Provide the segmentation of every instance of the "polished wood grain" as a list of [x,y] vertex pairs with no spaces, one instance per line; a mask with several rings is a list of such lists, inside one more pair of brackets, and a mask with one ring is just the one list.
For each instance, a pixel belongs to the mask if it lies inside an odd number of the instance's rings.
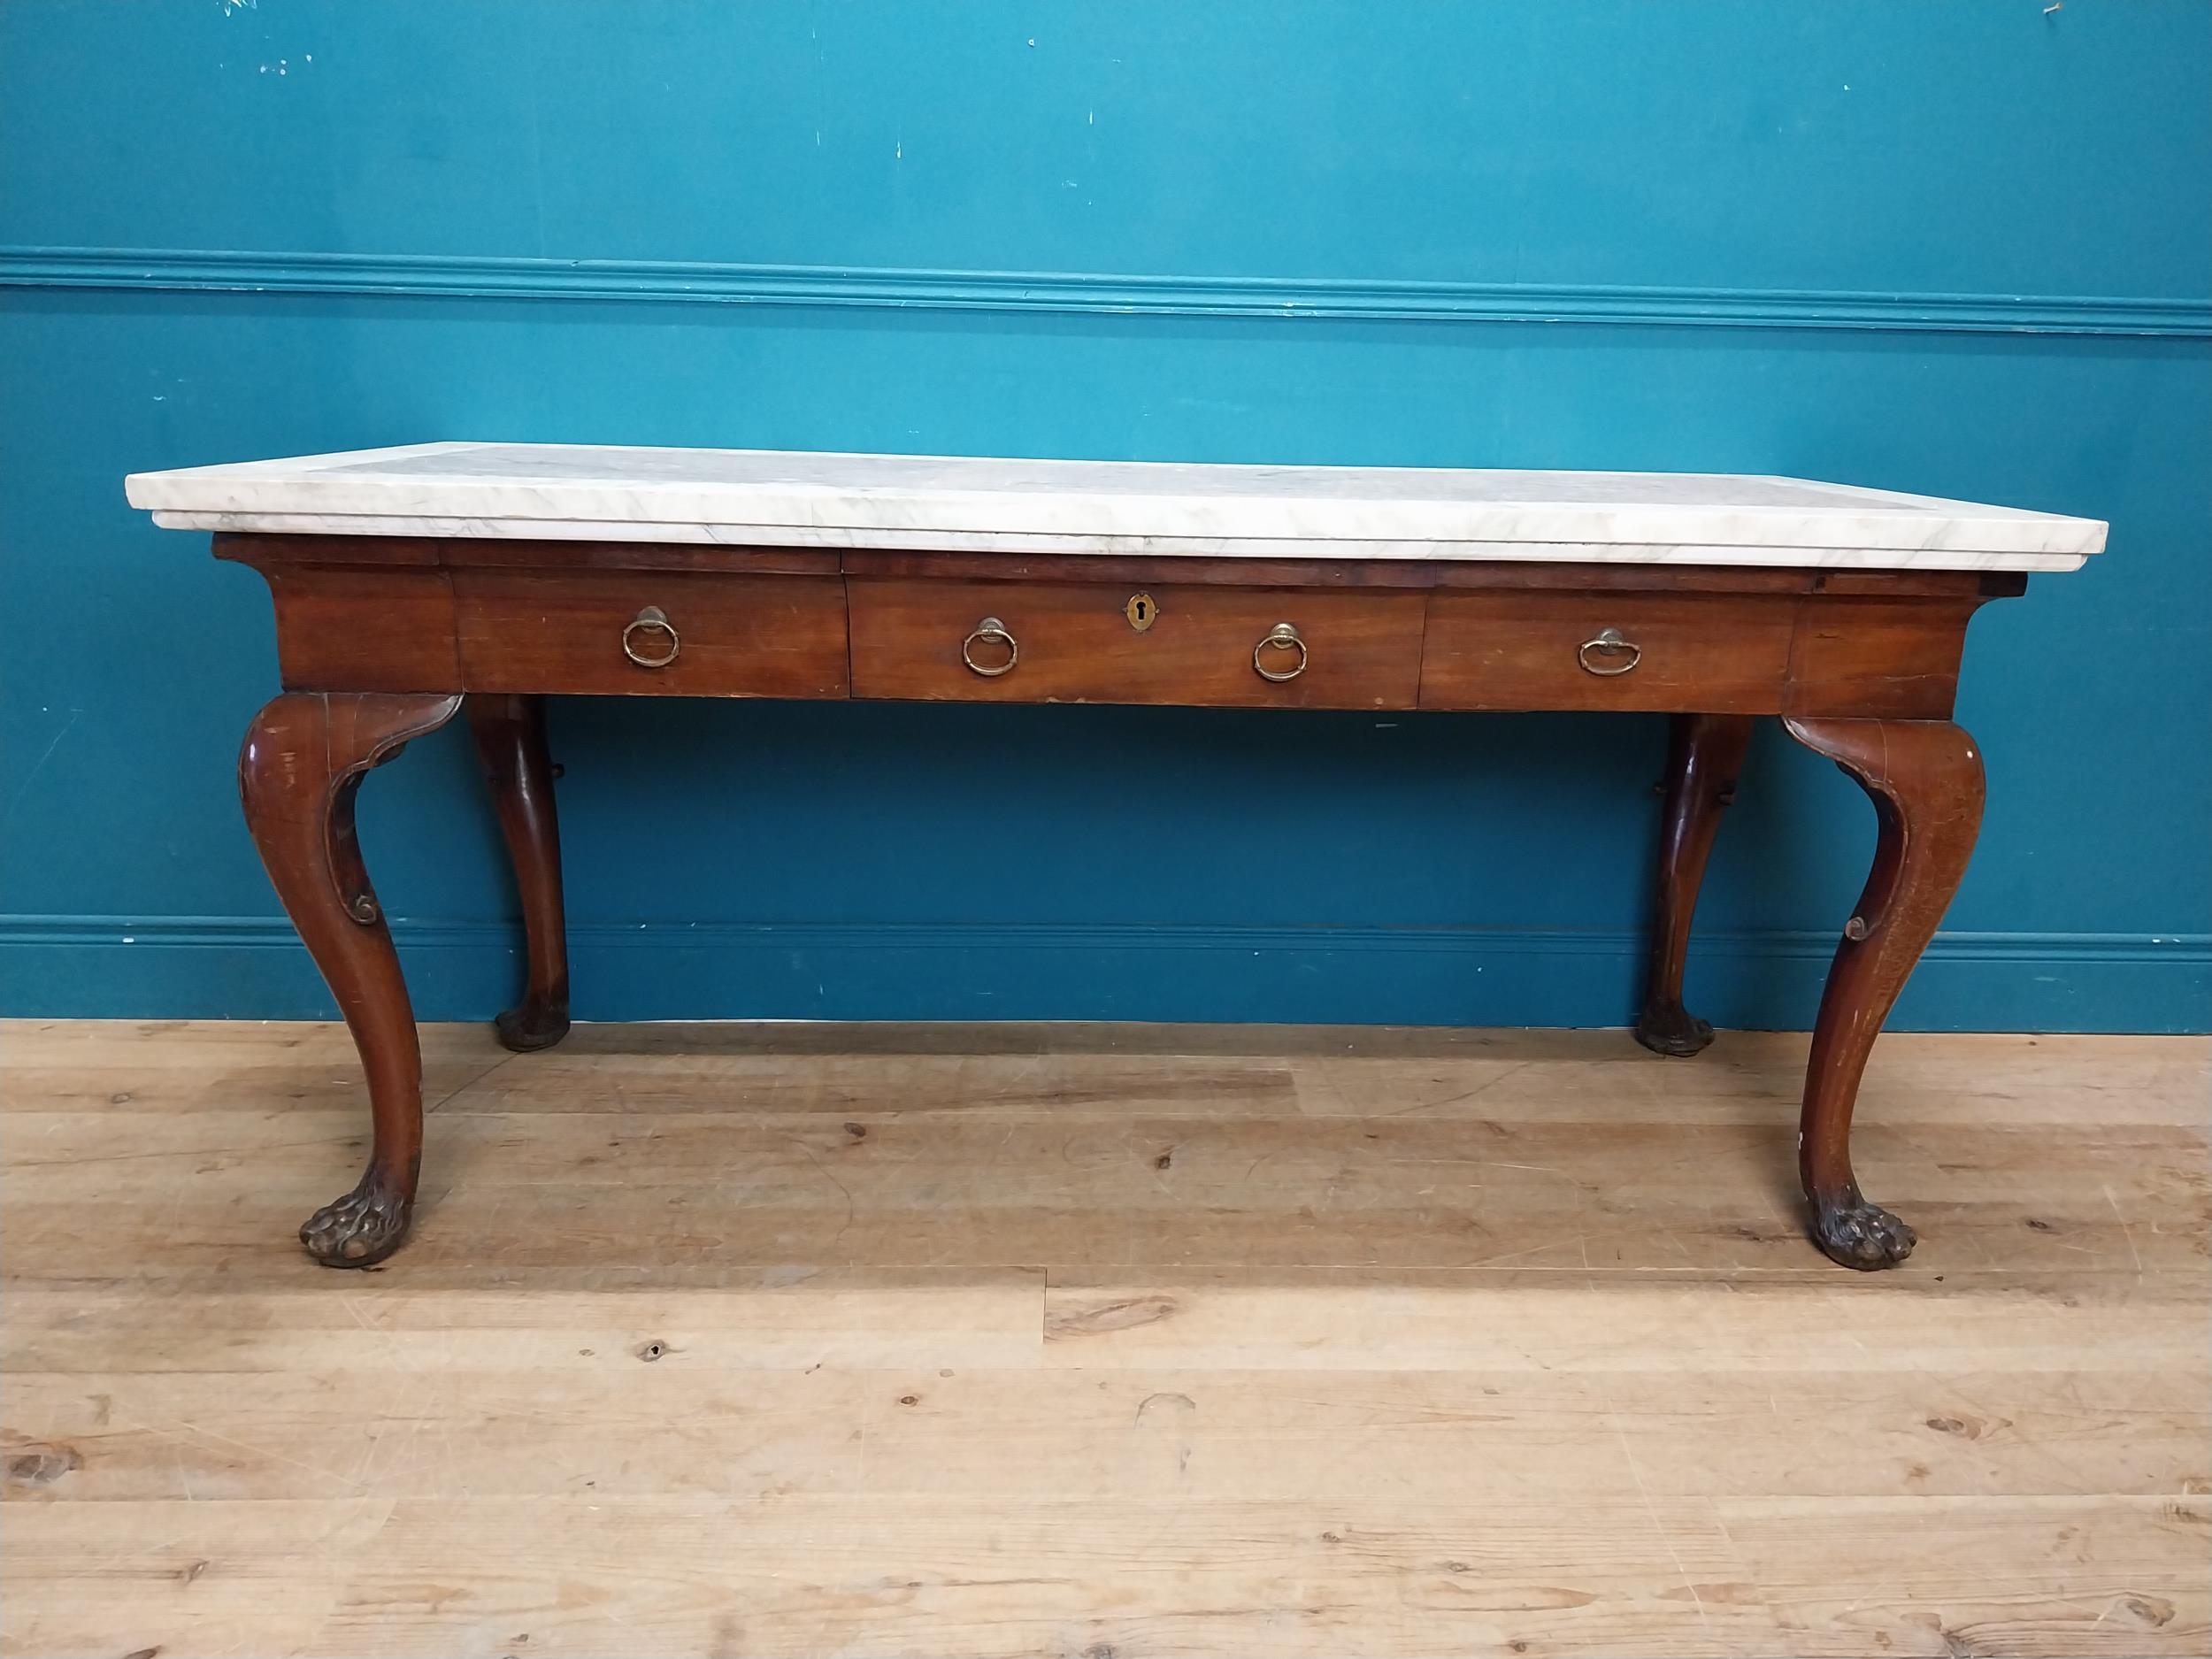
[[[1423,606],[1420,595],[1388,592],[1156,586],[1141,589],[1104,583],[909,580],[853,578],[849,581],[854,695],[858,697],[1001,702],[1094,702],[1302,708],[1411,708],[1418,683]],[[1019,646],[1011,671],[992,677],[976,672],[962,657],[964,641],[987,617],[1001,619]],[[1309,656],[1294,679],[1269,680],[1255,666],[1255,650],[1279,623],[1294,626]],[[1140,590],[1156,606],[1156,619],[1141,633],[1132,626],[1125,609]],[[1295,672],[1299,653],[1270,647],[1263,660],[1273,673]],[[1006,660],[1002,644],[978,641],[972,654],[987,668]]]
[[1428,589],[1438,582],[1435,561],[1176,556],[1030,554],[933,550],[855,549],[841,555],[844,573],[855,578],[999,582],[1065,581],[1073,579],[1142,588],[1161,585],[1190,588],[1227,587]]
[[[1423,560],[1381,561],[808,549],[457,538],[220,535],[216,550],[262,571],[274,596],[284,684],[334,709],[375,694],[466,694],[517,874],[528,941],[526,987],[498,1029],[518,1049],[557,1041],[568,1018],[558,849],[540,700],[570,693],[1390,710],[1664,711],[1677,718],[1642,1040],[1666,1053],[1694,1054],[1710,1035],[1680,1000],[1698,886],[1754,715],[1781,712],[1805,741],[1828,745],[1878,798],[1885,824],[1876,876],[1897,918],[1866,951],[1850,939],[1832,974],[1805,1102],[1810,1219],[1822,1248],[1861,1267],[1901,1260],[1910,1230],[1861,1199],[1849,1172],[1848,1129],[1859,1066],[1963,868],[1963,774],[1943,776],[1932,733],[1952,711],[1965,627],[1979,603],[2024,588],[2017,574]],[[322,1240],[325,1260],[371,1259],[359,1239]],[[365,1053],[373,1073],[403,1075],[405,1053]],[[1895,729],[1899,770],[1863,745]],[[1942,836],[1891,828],[1918,815],[1946,826]],[[1856,926],[1886,915],[1872,886]],[[365,1043],[389,1041],[380,1018]]]
[[245,817],[273,887],[342,1012],[366,1071],[373,1139],[367,1167],[350,1193],[317,1210],[299,1230],[301,1242],[314,1258],[329,1265],[369,1266],[398,1248],[408,1231],[421,1160],[421,1061],[411,1004],[383,912],[370,883],[355,834],[355,796],[366,772],[450,718],[461,704],[458,696],[287,692],[266,703],[250,726],[240,754],[237,776]]
[[1712,1041],[1713,1027],[1685,1009],[1683,988],[1693,918],[1704,872],[1724,810],[1732,801],[1754,726],[1748,717],[1695,714],[1675,716],[1671,726],[1645,1001],[1633,1033],[1640,1043],[1657,1053],[1684,1058],[1700,1052]]
[[1878,839],[1872,870],[1845,931],[1826,983],[1813,1036],[1799,1138],[1800,1175],[1811,1211],[1815,1240],[1831,1257],[1848,1266],[1871,1269],[1903,1259],[1916,1241],[1912,1228],[1862,1196],[1852,1166],[1848,1137],[1858,1085],[1877,1034],[1960,884],[1978,836],[1984,804],[1984,765],[1974,740],[1949,721],[1791,719],[1786,726],[1799,741],[1832,759],[1866,790],[1876,809]]
[[425,566],[449,569],[516,569],[565,572],[618,570],[695,571],[733,574],[838,574],[841,556],[833,550],[708,543],[548,540],[512,537],[436,537],[252,533],[217,533],[212,538],[214,556],[266,570],[271,567],[332,565],[367,567]]
[[[464,681],[471,691],[529,694],[551,690],[591,694],[818,698],[841,698],[847,694],[848,666],[844,592],[839,578],[672,572],[557,573],[532,571],[457,571],[452,576]],[[657,610],[674,631],[675,657],[662,666],[643,666],[624,651],[625,631],[649,608]],[[634,637],[638,654],[649,659],[666,655],[668,637],[656,628]]]
[[543,697],[478,694],[467,698],[466,713],[511,857],[526,933],[526,982],[519,1001],[497,1017],[494,1026],[503,1046],[518,1052],[535,1051],[557,1044],[569,1029],[569,980],[559,839],[553,785],[557,771],[547,747]]
[[1952,715],[1967,626],[1982,599],[1882,595],[1824,595],[1808,600],[1799,614],[1783,710],[1789,716],[1944,720]]
[[[1429,599],[1419,700],[1425,709],[1473,710],[1532,709],[1694,711],[1747,714],[1776,711],[1782,704],[1798,600],[1783,595],[1691,595],[1640,592],[1530,594],[1452,590]],[[1629,650],[1583,650],[1609,629],[1617,631]]]
[[[828,697],[849,695],[833,669],[832,587],[877,580],[1065,586],[1192,589],[1357,590],[1420,595],[1424,706],[1476,710],[1552,707],[1939,718],[1950,713],[1966,623],[1981,602],[2024,589],[2016,573],[1832,572],[1732,567],[973,554],[427,538],[224,534],[215,538],[218,555],[255,565],[272,583],[285,685],[296,689],[554,691]],[[657,595],[683,597],[701,644],[664,671],[641,671],[619,656],[619,630]],[[1573,649],[1607,626],[1624,626],[1650,655],[1610,683],[1579,668]],[[1160,688],[1154,658],[1123,663],[1140,680],[1097,672],[1083,680],[1079,701],[1179,701]],[[820,588],[759,587],[763,578],[822,577]],[[1776,659],[1776,618],[1787,614],[1788,641]],[[1399,706],[1310,702],[1282,695],[1288,706]],[[895,674],[921,670],[903,661],[885,665]]]
[[14,1022],[0,1026],[0,1652],[21,1659],[480,1654],[1124,1655],[1888,1655],[2147,1659],[2202,1654],[2212,1637],[2212,1364],[2201,1328],[2212,1268],[2207,1040],[1893,1035],[1868,1062],[1859,1124],[1867,1174],[1943,1223],[1898,1272],[1874,1282],[1807,1262],[1784,1148],[1808,1050],[1802,1035],[1728,1033],[1694,1065],[1658,1060],[1615,1033],[1139,1026],[580,1026],[552,1054],[511,1056],[482,1028],[423,1028],[433,1164],[411,1247],[372,1275],[319,1276],[273,1226],[350,1173],[361,1087],[338,1025]]
[[280,682],[288,690],[364,692],[452,692],[464,684],[457,639],[454,597],[448,572],[433,569],[303,565],[265,568],[274,606]]

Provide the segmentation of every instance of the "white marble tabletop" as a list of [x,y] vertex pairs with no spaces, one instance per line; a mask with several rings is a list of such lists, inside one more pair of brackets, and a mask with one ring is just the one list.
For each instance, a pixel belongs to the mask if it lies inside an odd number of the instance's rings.
[[227,531],[671,541],[777,546],[1118,554],[1686,564],[1911,570],[2070,571],[2105,546],[2107,525],[2094,520],[1788,478],[1744,475],[1184,464],[500,443],[443,442],[134,474],[126,480],[127,499],[166,527]]

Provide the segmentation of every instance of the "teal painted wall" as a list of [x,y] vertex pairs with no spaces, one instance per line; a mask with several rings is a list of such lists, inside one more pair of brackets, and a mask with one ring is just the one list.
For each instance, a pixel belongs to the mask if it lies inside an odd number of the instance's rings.
[[[2108,518],[2112,552],[1984,612],[1970,637],[1962,713],[1988,754],[1993,810],[1973,870],[1897,1021],[1934,1027],[2203,1029],[2212,1003],[2212,6],[2177,0],[1627,4],[610,4],[6,0],[0,25],[0,995],[11,1013],[289,1016],[328,1011],[238,823],[230,763],[250,713],[274,688],[271,624],[260,580],[124,507],[125,472],[434,437],[1797,473]],[[557,707],[580,1013],[1620,1023],[1633,998],[1663,721],[601,702]],[[1724,1023],[1799,1027],[1867,863],[1871,815],[1846,780],[1767,731],[1709,879],[1692,991]],[[371,780],[362,833],[426,1018],[483,1016],[509,987],[511,903],[463,737],[445,732]]]

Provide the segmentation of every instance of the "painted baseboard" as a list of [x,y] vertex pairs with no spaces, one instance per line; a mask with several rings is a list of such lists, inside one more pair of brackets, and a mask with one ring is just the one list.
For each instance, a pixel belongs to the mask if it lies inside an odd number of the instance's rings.
[[[1626,1024],[1640,979],[1643,941],[1637,933],[1465,929],[1288,928],[1116,926],[592,924],[571,931],[576,1014],[584,1018],[1055,1018],[1584,1026]],[[18,917],[0,918],[0,1013],[31,1017],[329,1018],[335,1007],[288,924],[277,918]],[[2212,1028],[2212,936],[1950,933],[1932,943],[1891,1023],[1897,1029],[2201,1032]],[[1690,999],[1700,1012],[1730,1028],[1802,1029],[1810,1023],[1835,939],[1827,933],[1714,931],[1694,944]],[[508,996],[518,970],[518,936],[505,924],[399,920],[394,925],[420,1018],[469,1020],[488,1017]]]
[[2212,335],[2212,302],[2193,298],[1582,285],[875,268],[441,255],[0,246],[0,287],[767,305],[1405,321],[1609,324],[2201,338]]

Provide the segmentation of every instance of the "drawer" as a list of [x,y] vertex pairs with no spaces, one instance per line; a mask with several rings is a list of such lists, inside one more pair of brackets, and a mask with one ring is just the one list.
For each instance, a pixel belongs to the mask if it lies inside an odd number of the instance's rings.
[[1498,593],[1440,590],[1431,595],[1419,695],[1421,708],[1453,710],[1617,710],[1762,713],[1781,710],[1798,595],[1670,595],[1639,592]]
[[1418,686],[1424,595],[1304,589],[849,578],[854,695],[864,698],[1400,709],[1413,707]]
[[453,573],[462,670],[467,690],[811,698],[846,695],[848,661],[842,580],[839,577],[623,571],[590,574],[457,571]]

